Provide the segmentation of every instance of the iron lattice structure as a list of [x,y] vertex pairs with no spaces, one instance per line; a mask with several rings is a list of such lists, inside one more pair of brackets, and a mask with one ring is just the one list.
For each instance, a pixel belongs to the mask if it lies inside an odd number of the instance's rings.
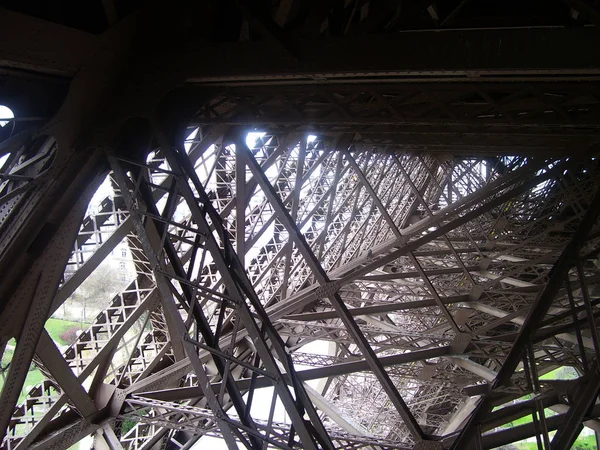
[[[0,99],[16,112],[0,130],[0,428],[2,449],[66,449],[91,436],[93,449],[294,448],[319,449],[493,449],[531,438],[540,449],[570,449],[583,428],[600,434],[600,339],[597,328],[600,270],[600,180],[599,12],[588,0],[504,2],[487,11],[480,2],[360,1],[307,6],[302,1],[234,2],[175,2],[167,8],[116,0],[102,2],[101,15],[48,17],[30,0],[0,12]],[[53,335],[49,319],[72,309],[86,315],[87,286],[109,267],[111,271],[89,325],[67,345]]]
[[[484,432],[534,411],[565,405],[563,398],[538,376],[563,365],[578,368],[584,381],[595,369],[595,334],[588,335],[584,310],[594,313],[597,245],[596,227],[598,163],[592,161],[507,157],[492,164],[483,158],[467,159],[340,147],[340,140],[302,134],[262,134],[249,149],[243,136],[194,131],[186,145],[156,147],[145,162],[133,162],[110,154],[112,191],[95,214],[84,218],[52,308],[73,293],[76,282],[92,272],[119,242],[126,239],[134,258],[137,275],[62,355],[44,330],[34,364],[44,373],[44,381],[30,390],[11,416],[4,448],[62,448],[93,432],[97,442],[139,449],[176,442],[189,444],[204,436],[217,436],[252,447],[262,442],[278,447],[411,448],[418,442],[439,445],[453,437],[477,395],[497,404],[534,393],[536,398],[492,413],[501,419],[484,418]],[[269,391],[270,416],[253,418],[252,396]],[[504,384],[494,386],[513,360],[531,369],[509,372]],[[502,442],[504,429],[483,435],[484,446]],[[273,417],[278,401],[288,410],[289,423]],[[302,350],[305,345],[316,342],[328,351],[314,354]],[[547,431],[557,427],[557,415],[540,420]],[[318,391],[305,383],[312,379],[325,380]],[[55,422],[65,426],[49,434],[42,433]],[[526,338],[528,322],[542,321]],[[548,295],[543,314],[532,313]],[[10,364],[3,388],[11,387]]]

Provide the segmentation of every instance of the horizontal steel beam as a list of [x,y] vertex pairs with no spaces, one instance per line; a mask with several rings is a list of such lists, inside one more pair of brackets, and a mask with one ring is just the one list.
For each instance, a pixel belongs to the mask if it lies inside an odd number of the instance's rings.
[[[300,371],[297,371],[297,376],[299,380],[305,381],[371,370],[366,360],[362,359],[360,360],[336,364],[328,366]],[[448,355],[451,351],[450,346],[443,346],[425,350],[420,350],[379,358],[380,363],[385,367],[416,362]],[[196,387],[187,387],[158,391],[136,392],[136,395],[163,401],[176,401],[199,397],[203,395],[202,390]],[[254,387],[259,388],[271,385],[271,380],[261,377],[257,377],[254,382]],[[238,380],[237,383],[240,390],[249,389],[251,380],[247,378]],[[213,383],[213,389],[217,391],[220,389],[221,383]],[[287,378],[285,382],[290,382]]]
[[[432,299],[425,299],[418,301],[395,303],[349,309],[349,313],[353,316],[367,315],[372,314],[380,314],[390,312],[416,309],[435,306],[438,304]],[[305,321],[315,321],[339,318],[337,312],[333,310],[327,311],[309,313],[293,314],[285,317],[283,319]],[[455,296],[442,298],[443,304],[448,304],[466,302],[470,300],[469,295],[459,295]]]
[[[361,83],[388,78],[401,82],[414,77],[426,82],[431,79],[482,81],[490,77],[499,76],[528,81],[532,77],[557,74],[587,76],[600,73],[600,35],[594,27],[578,28],[501,29],[487,30],[453,30],[430,32],[410,32],[381,36],[359,36],[310,41],[302,40],[289,42],[300,65],[291,65],[282,57],[279,47],[269,42],[238,42],[202,48],[202,58],[194,57],[195,49],[190,49],[181,56],[181,63],[174,67],[185,67],[188,82],[218,85],[235,85],[255,83],[272,84],[315,84],[340,80]],[[213,61],[210,65],[204,64],[206,60]],[[393,58],[389,55],[402,55]]]

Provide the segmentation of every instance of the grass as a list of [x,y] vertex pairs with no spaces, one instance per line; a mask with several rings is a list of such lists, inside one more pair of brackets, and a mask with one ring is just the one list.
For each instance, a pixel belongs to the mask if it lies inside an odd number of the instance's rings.
[[541,380],[570,380],[578,378],[579,376],[574,368],[569,366],[563,366],[541,376],[540,377]]
[[[594,435],[590,435],[586,436],[580,436],[575,442],[571,448],[571,450],[586,450],[597,449],[596,443],[596,439]],[[513,445],[520,450],[538,450],[537,442],[521,442]]]
[[[564,366],[556,369],[540,377],[540,379],[547,380],[553,379],[560,380],[570,380],[578,377],[577,372],[572,367]],[[580,436],[575,442],[571,450],[579,450],[596,449],[596,439],[594,435],[588,435],[586,436]],[[518,426],[527,424],[533,421],[533,416],[529,414],[504,425],[502,428],[512,428]],[[537,450],[537,443],[533,441],[531,442],[521,442],[513,444],[513,445],[520,450]],[[545,409],[544,412],[547,417],[557,414],[549,409]],[[524,401],[532,398],[531,393],[518,399],[518,401]],[[505,405],[501,405],[493,410],[501,409]]]
[[58,319],[51,318],[46,321],[45,327],[48,332],[54,341],[59,345],[67,345],[68,343],[62,340],[59,335],[61,335],[70,328],[75,327],[85,329],[90,325],[88,324]]
[[573,448],[573,450],[593,449],[597,449],[596,443],[596,439],[595,435],[590,435],[586,436],[580,436],[575,442]]
[[19,399],[19,402],[25,398],[28,390],[27,388],[31,388],[40,383],[44,380],[44,376],[42,374],[38,369],[34,369],[29,371],[24,384],[24,388]]
[[[51,337],[57,345],[62,346],[68,345],[68,343],[62,340],[60,337],[65,331],[73,327],[84,329],[90,325],[88,324],[51,318],[46,321],[45,327]],[[25,380],[19,399],[20,404],[27,396],[28,389],[40,383],[44,380],[44,377],[40,371],[32,364]],[[2,357],[2,367],[6,367],[12,360],[16,343],[13,338],[8,344]],[[4,381],[0,376],[0,391],[3,385]]]

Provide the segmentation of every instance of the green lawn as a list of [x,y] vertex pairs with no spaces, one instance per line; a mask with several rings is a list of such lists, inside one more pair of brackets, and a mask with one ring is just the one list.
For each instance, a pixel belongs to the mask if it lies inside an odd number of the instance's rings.
[[89,324],[58,319],[51,318],[46,321],[45,327],[48,332],[55,342],[59,345],[67,345],[67,343],[60,339],[60,335],[70,328],[77,327],[83,330],[87,329],[89,326]]
[[[595,435],[589,435],[587,436],[580,436],[575,442],[571,450],[588,450],[597,449]],[[523,442],[521,443],[513,444],[520,450],[538,450],[537,442]]]
[[[60,338],[60,335],[70,328],[76,327],[84,330],[89,327],[89,324],[58,319],[51,318],[46,321],[45,327],[48,332],[57,345],[63,346],[68,344]],[[32,365],[26,378],[23,389],[19,398],[19,404],[23,401],[26,396],[29,387],[32,387],[42,382],[44,378],[41,372]],[[13,338],[8,344],[2,357],[2,367],[7,366],[12,360],[14,349],[16,344]],[[0,376],[0,390],[3,385],[3,380]]]
[[19,403],[26,396],[27,388],[31,388],[40,383],[44,380],[44,377],[40,371],[36,369],[29,371],[24,384],[24,388],[19,400]]
[[573,367],[567,366],[563,366],[541,376],[540,377],[541,380],[549,380],[553,379],[558,380],[570,380],[578,378],[579,376],[577,372]]
[[575,442],[573,448],[573,450],[593,449],[597,449],[596,442],[596,438],[593,434],[588,436],[580,436]]
[[[545,380],[555,379],[558,380],[569,380],[577,378],[579,376],[574,368],[566,366],[564,367],[560,367],[540,377],[540,379]],[[579,450],[596,449],[596,442],[594,434],[587,436],[580,436],[576,441],[572,448],[574,450]],[[532,415],[526,415],[504,425],[502,428],[511,428],[529,423],[533,420]],[[513,445],[520,450],[537,450],[537,442],[520,442]],[[548,409],[544,410],[546,417],[547,417],[557,414]],[[532,398],[531,394],[529,394],[517,400],[520,401],[524,401]],[[501,405],[498,407],[494,408],[495,411],[507,405]]]

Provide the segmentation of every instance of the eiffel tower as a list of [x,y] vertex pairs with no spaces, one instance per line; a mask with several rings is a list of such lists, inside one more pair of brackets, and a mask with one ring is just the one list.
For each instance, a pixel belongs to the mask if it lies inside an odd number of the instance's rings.
[[440,1],[252,2],[97,2],[85,13],[77,2],[63,0],[49,10],[32,0],[0,9],[0,421],[1,449],[395,449],[592,448],[600,437],[600,340],[596,320],[600,314],[600,159],[600,11],[592,0],[512,2]]

